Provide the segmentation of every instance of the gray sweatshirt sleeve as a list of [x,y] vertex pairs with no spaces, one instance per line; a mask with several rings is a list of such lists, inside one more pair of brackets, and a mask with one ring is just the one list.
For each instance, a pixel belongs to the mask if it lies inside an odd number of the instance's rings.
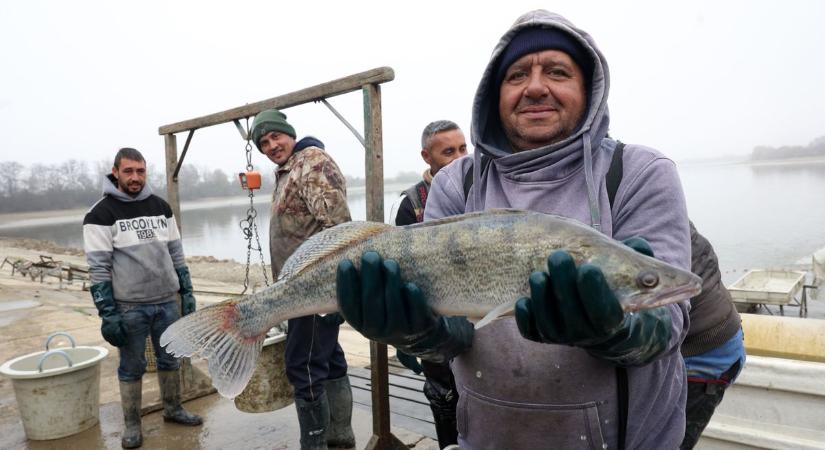
[[465,211],[465,201],[463,189],[463,183],[458,185],[457,180],[463,180],[463,175],[468,168],[472,163],[472,158],[463,158],[453,162],[439,171],[435,176],[432,181],[425,208],[424,215],[424,221],[432,220],[455,215],[463,214]]
[[[649,242],[656,258],[690,271],[690,232],[685,199],[675,164],[670,160],[661,156],[650,158],[625,158],[625,175],[616,196],[615,207],[613,213],[613,237],[619,241],[637,236],[642,237]],[[689,301],[668,305],[672,319],[671,338],[667,354],[677,351],[687,333],[689,325]]]
[[89,224],[84,224],[83,229],[84,249],[89,267],[89,271],[91,283],[95,284],[107,281],[112,281],[112,266],[113,244],[111,227],[103,225]]
[[167,246],[172,260],[173,266],[176,269],[186,266],[186,263],[182,245],[181,237],[179,233],[175,218],[174,216],[168,219],[168,222],[170,230],[170,238],[167,242]]

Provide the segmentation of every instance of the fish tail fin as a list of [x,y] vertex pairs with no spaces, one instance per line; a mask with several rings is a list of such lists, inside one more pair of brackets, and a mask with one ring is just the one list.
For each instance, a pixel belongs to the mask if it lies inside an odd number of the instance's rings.
[[474,328],[477,330],[487,325],[496,319],[500,317],[505,315],[512,314],[514,306],[517,301],[514,300],[501,304],[497,306],[486,314],[480,321],[475,324]]
[[180,319],[169,326],[160,338],[160,343],[171,355],[179,357],[197,355],[207,359],[209,371],[213,384],[222,396],[232,398],[240,394],[248,383],[254,371],[267,332],[257,336],[247,336],[242,333],[237,320],[236,300],[229,300],[201,309]]

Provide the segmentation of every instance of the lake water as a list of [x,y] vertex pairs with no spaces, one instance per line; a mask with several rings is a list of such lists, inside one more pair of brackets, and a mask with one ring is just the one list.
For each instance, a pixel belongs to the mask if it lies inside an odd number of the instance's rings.
[[[809,263],[811,254],[825,245],[825,162],[766,165],[726,164],[681,164],[679,170],[688,203],[689,214],[699,230],[711,240],[720,259],[726,282],[730,282],[749,269],[787,267],[803,261]],[[220,259],[229,258],[242,262],[246,260],[246,243],[240,231],[239,221],[246,217],[247,204],[243,204],[244,197],[239,195],[238,203],[230,205],[225,201],[214,202],[208,207],[184,204],[182,215],[184,249],[187,255],[210,255]],[[59,223],[11,228],[0,228],[0,235],[52,240],[61,245],[83,248],[80,219],[74,218],[69,222],[63,220]],[[269,194],[260,194],[256,206],[259,212],[257,223],[265,257],[268,261],[268,248]],[[351,189],[348,198],[353,218],[359,220],[365,219],[366,203],[363,189]],[[385,216],[389,214],[390,207],[406,185],[386,185],[385,190]]]

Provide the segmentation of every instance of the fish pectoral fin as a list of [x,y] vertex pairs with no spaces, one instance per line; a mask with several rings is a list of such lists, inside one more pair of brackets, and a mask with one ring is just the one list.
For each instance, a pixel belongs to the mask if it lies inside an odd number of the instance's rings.
[[502,316],[509,315],[513,315],[513,309],[517,301],[518,300],[512,300],[499,305],[494,308],[485,315],[480,321],[476,322],[474,328],[477,330],[487,325],[496,319]]

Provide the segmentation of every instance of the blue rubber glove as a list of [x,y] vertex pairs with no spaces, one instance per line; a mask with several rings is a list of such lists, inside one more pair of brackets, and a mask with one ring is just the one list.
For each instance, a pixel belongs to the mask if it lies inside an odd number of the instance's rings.
[[175,269],[179,280],[180,287],[178,292],[181,296],[182,304],[181,315],[185,316],[195,311],[196,309],[196,301],[193,292],[193,287],[190,274],[188,267],[184,266]]
[[[516,322],[523,337],[538,342],[573,345],[584,348],[593,356],[624,366],[643,365],[653,360],[666,350],[671,336],[671,316],[667,306],[626,314],[608,285],[601,270],[596,266],[587,264],[577,267],[571,256],[565,251],[555,251],[548,259],[548,272],[534,272],[529,279],[531,296],[520,299],[515,306]],[[640,253],[652,256],[653,252],[647,242],[640,238],[632,238],[624,243]]]
[[473,325],[463,317],[445,317],[437,315],[429,306],[420,289],[415,284],[402,282],[399,265],[393,260],[384,261],[377,252],[365,252],[362,256],[360,273],[348,258],[339,263],[337,270],[337,299],[340,312],[352,327],[366,337],[381,343],[392,345],[404,353],[434,362],[443,363],[472,347]]
[[121,316],[117,311],[113,295],[112,281],[106,281],[91,285],[90,290],[94,303],[98,310],[100,318],[102,319],[101,330],[101,334],[107,342],[116,347],[124,347],[127,343],[127,337],[122,320]]

